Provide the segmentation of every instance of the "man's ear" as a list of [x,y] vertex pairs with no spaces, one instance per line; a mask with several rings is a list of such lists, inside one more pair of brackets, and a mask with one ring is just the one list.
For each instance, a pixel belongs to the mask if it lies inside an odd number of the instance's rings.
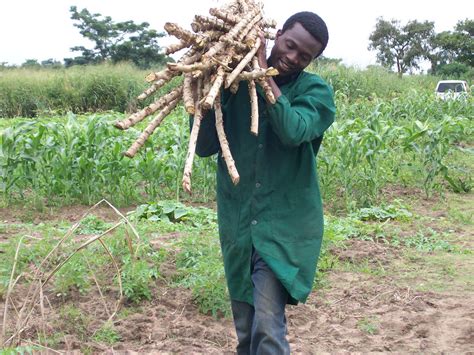
[[276,32],[275,39],[278,39],[282,34],[282,30],[280,29]]

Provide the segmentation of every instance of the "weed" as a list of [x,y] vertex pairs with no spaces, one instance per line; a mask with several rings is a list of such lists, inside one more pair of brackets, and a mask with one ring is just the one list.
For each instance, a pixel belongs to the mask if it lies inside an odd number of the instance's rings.
[[123,291],[125,296],[132,302],[137,303],[144,299],[149,300],[151,299],[151,282],[158,277],[158,273],[157,266],[151,266],[144,260],[133,260],[128,256],[124,261],[121,274]]
[[385,221],[390,219],[397,220],[407,220],[411,218],[412,214],[399,202],[396,204],[390,204],[386,206],[378,206],[367,208],[362,208],[357,211],[352,213],[351,216],[355,218],[359,219],[363,221]]
[[378,333],[379,331],[379,323],[376,317],[365,317],[363,318],[358,320],[357,325],[358,328],[362,331],[368,334],[373,335]]
[[55,331],[56,332],[51,332],[47,334],[43,334],[42,332],[38,334],[39,343],[47,346],[50,348],[56,348],[63,340],[64,342],[64,333]]
[[93,334],[92,339],[100,343],[104,343],[110,346],[114,345],[116,343],[121,340],[121,336],[120,335],[111,323],[105,323],[100,329],[96,331],[94,335]]
[[180,223],[182,222],[191,225],[195,227],[199,227],[205,224],[216,223],[217,219],[215,211],[202,207],[190,207],[175,201],[164,200],[154,203],[141,205],[136,209],[135,216],[138,220],[146,219],[150,221],[168,221],[174,223]]
[[74,289],[78,290],[81,294],[85,294],[91,287],[91,281],[89,275],[89,270],[83,258],[87,257],[80,253],[75,255],[64,264],[58,271],[55,276],[54,285],[56,292],[64,296],[68,295]]
[[454,252],[460,250],[445,240],[441,239],[439,233],[431,229],[429,229],[425,231],[419,231],[415,234],[410,236],[405,237],[401,239],[394,238],[392,242],[397,243],[401,242],[404,245],[409,248],[413,248],[419,251],[424,252],[442,251],[449,252]]
[[33,354],[41,350],[41,347],[33,345],[29,346],[25,346],[11,347],[5,347],[1,349],[0,350],[0,355],[16,355]]
[[178,273],[175,282],[177,285],[186,287],[191,289],[195,301],[200,311],[207,314],[208,313],[215,317],[223,316],[230,317],[230,306],[229,299],[221,253],[217,236],[213,235],[200,235],[192,234],[176,243],[181,250],[176,256],[176,264]]
[[73,305],[65,305],[60,309],[59,313],[60,317],[57,321],[57,325],[59,329],[63,332],[67,334],[73,334],[77,336],[81,339],[85,339],[88,332],[89,325],[90,321],[88,316],[85,314],[78,308]]
[[87,235],[92,234],[100,234],[107,230],[107,229],[111,227],[112,226],[108,223],[104,222],[103,220],[96,216],[92,214],[88,214],[84,219],[82,219],[80,224],[78,228],[78,233]]

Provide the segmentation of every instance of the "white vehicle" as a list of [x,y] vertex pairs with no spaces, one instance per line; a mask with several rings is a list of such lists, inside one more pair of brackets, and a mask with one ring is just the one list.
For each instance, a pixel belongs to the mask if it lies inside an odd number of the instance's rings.
[[437,97],[443,100],[465,98],[469,95],[469,91],[470,89],[466,81],[460,80],[443,80],[439,81],[436,87],[435,93]]

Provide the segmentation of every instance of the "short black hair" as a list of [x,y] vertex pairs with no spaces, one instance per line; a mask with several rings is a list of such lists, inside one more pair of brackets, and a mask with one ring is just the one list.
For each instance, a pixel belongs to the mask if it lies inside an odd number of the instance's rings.
[[321,43],[322,47],[320,51],[316,56],[317,58],[323,52],[327,45],[329,37],[328,30],[326,24],[322,18],[316,14],[312,12],[306,11],[296,13],[287,19],[282,28],[282,33],[293,26],[297,22],[301,24],[317,41]]

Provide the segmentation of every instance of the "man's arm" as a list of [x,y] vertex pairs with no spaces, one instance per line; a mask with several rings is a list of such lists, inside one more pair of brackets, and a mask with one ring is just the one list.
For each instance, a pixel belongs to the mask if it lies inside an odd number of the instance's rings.
[[[215,115],[213,110],[209,110],[202,119],[197,140],[196,150],[196,154],[201,157],[207,157],[217,153],[220,148],[216,129],[215,124]],[[192,127],[194,118],[190,115],[190,127]]]
[[331,88],[320,78],[314,75],[310,78],[306,78],[307,82],[301,85],[299,94],[297,94],[291,103],[285,95],[281,95],[277,100],[275,104],[267,104],[267,110],[270,123],[273,129],[284,145],[295,146],[305,142],[310,142],[317,138],[322,136],[326,129],[333,123],[335,116],[335,107]]

